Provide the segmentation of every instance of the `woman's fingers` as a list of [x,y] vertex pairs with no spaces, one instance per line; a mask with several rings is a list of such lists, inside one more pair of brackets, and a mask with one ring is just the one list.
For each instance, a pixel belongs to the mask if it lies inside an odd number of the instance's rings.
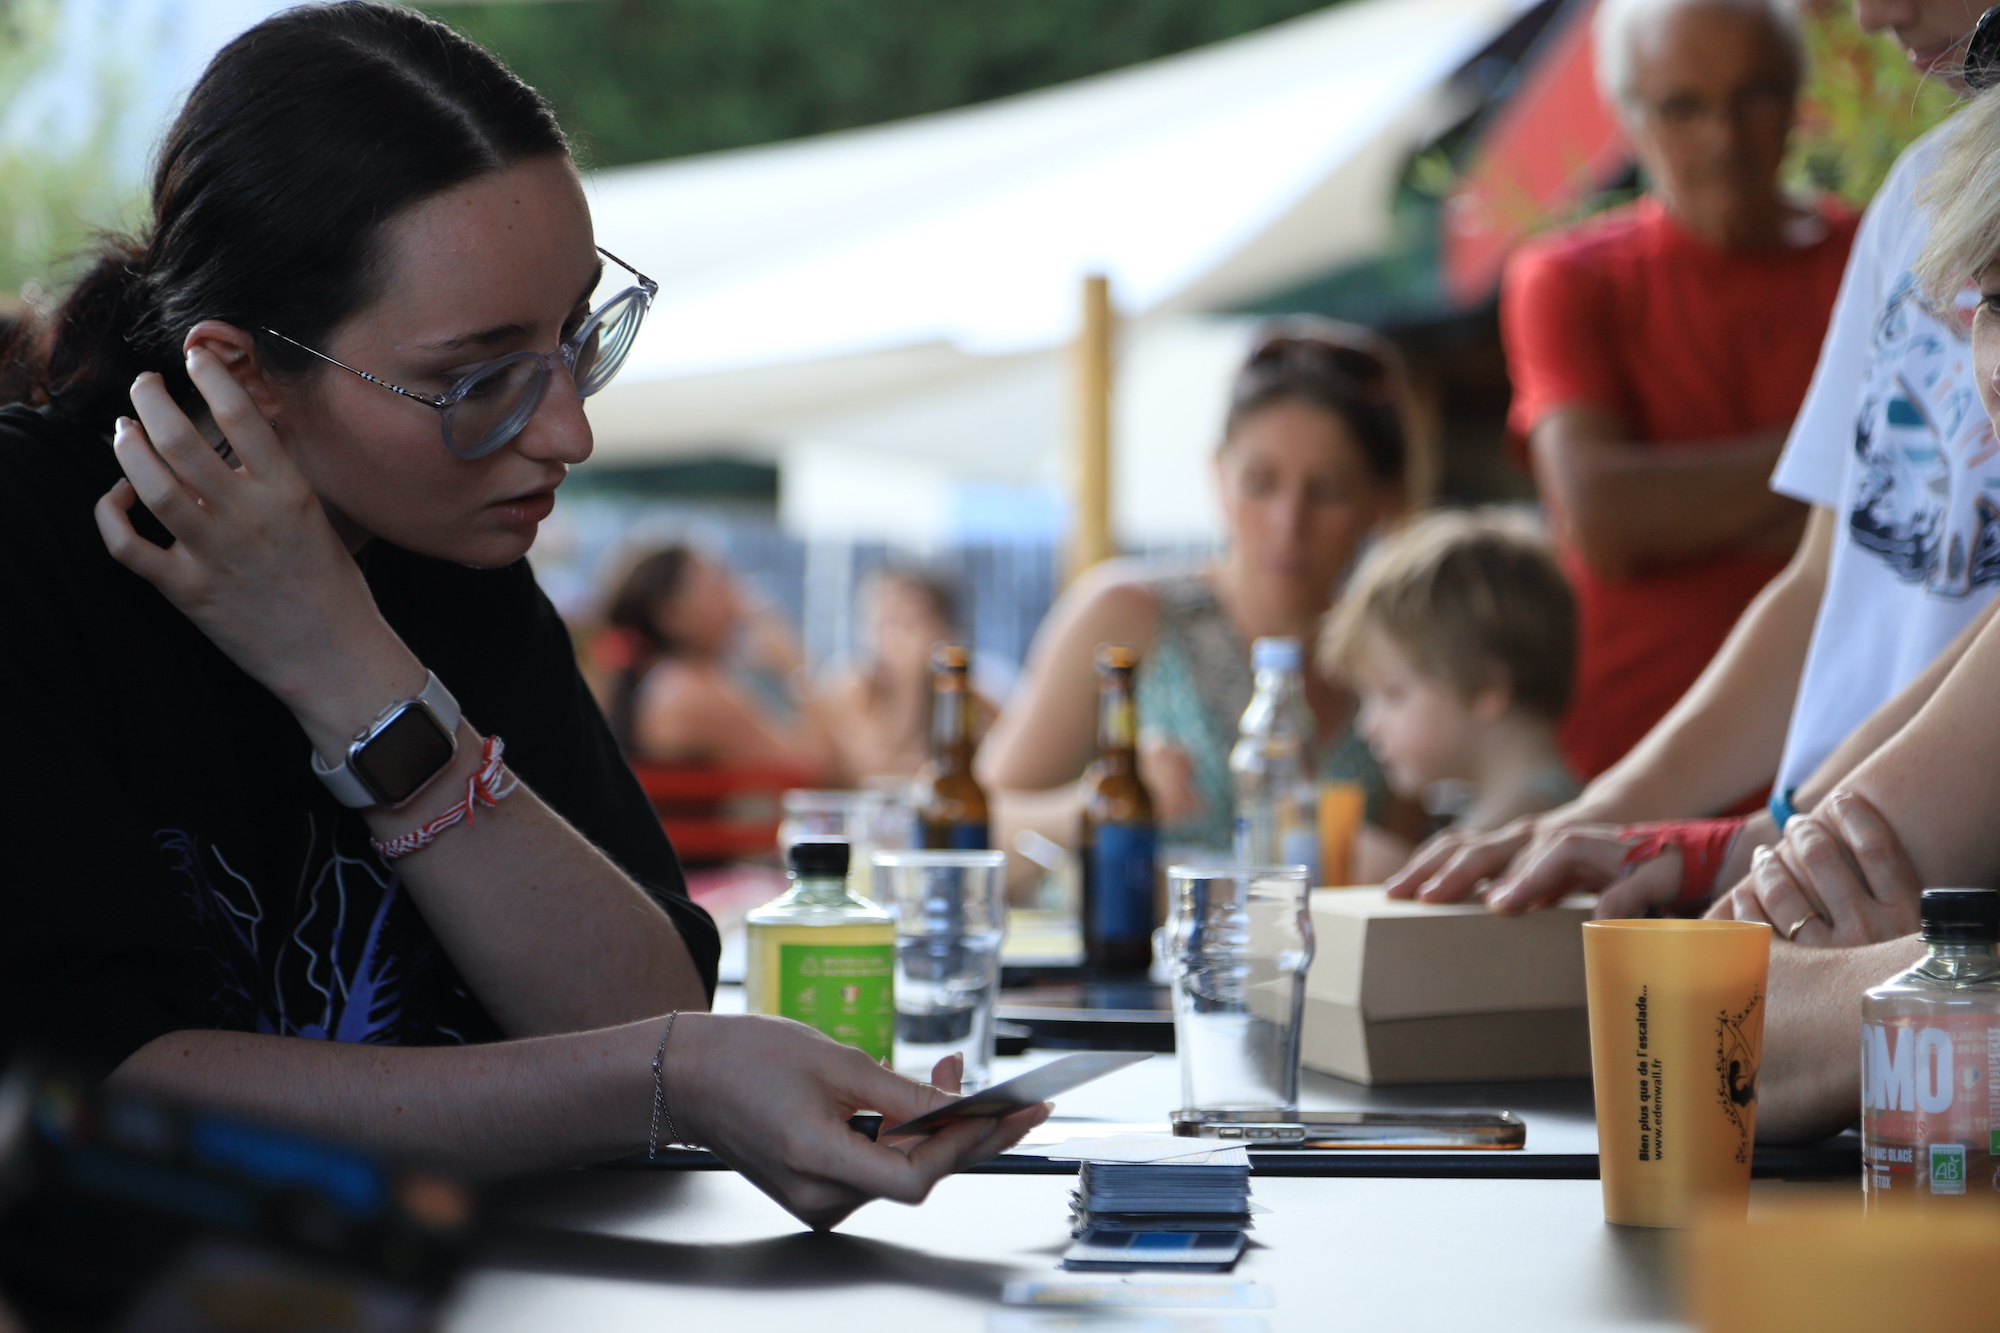
[[1427,842],[1404,868],[1386,882],[1389,897],[1416,898],[1431,902],[1458,902],[1472,895],[1486,879],[1503,874],[1518,854],[1532,842],[1537,824],[1532,818],[1519,820],[1491,833],[1476,835],[1440,834]]
[[148,372],[135,379],[129,393],[144,439],[184,487],[210,504],[222,500],[232,479],[230,469],[172,398],[159,374]]
[[171,573],[171,554],[137,532],[131,523],[130,510],[139,499],[129,480],[121,480],[97,502],[93,512],[97,526],[109,552],[119,563],[157,585]]
[[145,431],[129,418],[120,418],[114,428],[113,451],[137,499],[178,538],[187,535],[202,518],[202,507],[197,495],[186,486],[168,463],[159,456]]
[[1751,882],[1759,916],[1788,941],[1817,947],[1831,941],[1831,927],[1819,901],[1812,897],[1792,865],[1770,847],[1759,847],[1753,855]]
[[954,1052],[940,1059],[933,1068],[931,1079],[932,1086],[946,1093],[957,1094],[961,1092],[964,1066],[964,1058],[962,1054]]
[[274,465],[289,466],[272,426],[225,364],[207,349],[198,346],[188,350],[186,357],[187,372],[206,402],[213,417],[248,472],[268,474]]
[[1860,870],[1864,885],[1875,900],[1886,903],[1919,902],[1924,885],[1890,824],[1873,805],[1858,794],[1843,792],[1835,794],[1827,804],[1832,824]]
[[1501,912],[1522,912],[1544,905],[1575,891],[1596,892],[1620,877],[1628,847],[1609,826],[1579,825],[1561,828],[1514,862],[1514,870],[1490,886],[1485,898],[1488,907]]

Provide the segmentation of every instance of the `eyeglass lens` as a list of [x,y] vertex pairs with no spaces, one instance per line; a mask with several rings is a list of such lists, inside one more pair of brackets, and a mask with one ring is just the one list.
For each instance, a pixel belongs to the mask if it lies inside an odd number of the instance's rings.
[[[532,355],[523,354],[494,362],[463,383],[457,402],[447,411],[444,424],[447,446],[460,458],[473,460],[494,452],[520,433],[534,414],[548,385],[549,372],[544,362]],[[580,397],[589,397],[604,387],[616,374],[631,349],[647,306],[643,293],[634,289],[615,298],[595,314],[575,339],[570,371]]]

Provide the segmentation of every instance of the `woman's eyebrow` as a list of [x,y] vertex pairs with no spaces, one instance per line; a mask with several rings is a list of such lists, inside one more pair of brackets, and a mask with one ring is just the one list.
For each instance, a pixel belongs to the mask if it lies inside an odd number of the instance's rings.
[[[483,347],[526,336],[529,331],[525,325],[516,322],[496,326],[452,339],[420,345],[419,351],[446,352],[474,346]],[[600,258],[577,298],[577,304],[584,304],[601,281],[605,266]]]

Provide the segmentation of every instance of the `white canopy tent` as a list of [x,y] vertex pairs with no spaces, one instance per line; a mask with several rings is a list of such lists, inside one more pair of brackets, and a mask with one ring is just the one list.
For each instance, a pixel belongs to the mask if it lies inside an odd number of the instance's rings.
[[1114,514],[1126,542],[1198,541],[1209,529],[1203,473],[1241,323],[1200,317],[1376,253],[1389,238],[1391,192],[1407,154],[1454,109],[1443,105],[1447,77],[1526,7],[1526,0],[1351,0],[1348,4],[1180,56],[985,105],[801,141],[593,174],[590,184],[600,243],[661,281],[661,298],[622,376],[592,403],[601,459],[625,463],[724,453],[783,460],[786,521],[805,536],[873,536],[928,544],[951,536],[952,488],[966,481],[1049,486],[1059,475],[1065,413],[1061,349],[1073,333],[1079,277],[1107,273],[1124,318]]

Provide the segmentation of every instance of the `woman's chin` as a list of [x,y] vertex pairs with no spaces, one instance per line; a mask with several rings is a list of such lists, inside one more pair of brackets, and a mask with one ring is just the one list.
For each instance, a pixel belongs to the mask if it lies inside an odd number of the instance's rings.
[[474,568],[497,569],[513,564],[527,554],[533,545],[538,525],[528,525],[524,530],[518,525],[508,525],[503,529],[457,533],[414,535],[407,542],[388,535],[388,540],[414,553]]

